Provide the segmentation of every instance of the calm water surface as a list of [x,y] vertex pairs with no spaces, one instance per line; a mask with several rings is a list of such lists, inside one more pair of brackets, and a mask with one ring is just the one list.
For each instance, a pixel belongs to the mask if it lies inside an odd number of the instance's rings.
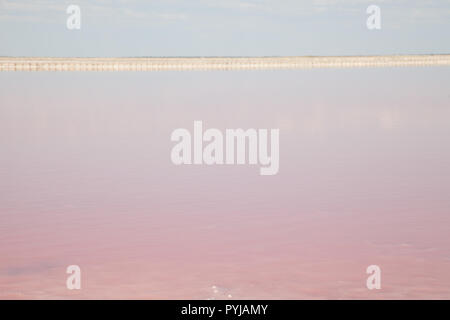
[[[392,69],[228,72],[91,73],[0,73],[0,298],[16,299],[121,298],[265,299],[366,298],[450,298],[450,70],[446,68]],[[259,176],[259,166],[174,166],[170,159],[170,132],[181,127],[193,130],[193,120],[202,120],[205,128],[280,128],[280,170],[276,176]],[[366,287],[366,267],[372,264],[380,265],[382,272],[382,289],[369,291]],[[82,271],[82,290],[66,290],[66,266],[78,264]]]

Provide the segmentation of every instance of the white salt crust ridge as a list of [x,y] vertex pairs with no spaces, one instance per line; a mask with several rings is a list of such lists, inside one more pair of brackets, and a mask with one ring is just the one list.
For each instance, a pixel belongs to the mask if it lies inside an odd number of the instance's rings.
[[450,55],[398,55],[376,56],[325,56],[271,57],[186,57],[116,58],[61,58],[39,57],[0,57],[0,71],[172,71],[213,70],[266,70],[289,69],[336,68],[349,68],[368,67],[372,68],[389,67],[450,66]]

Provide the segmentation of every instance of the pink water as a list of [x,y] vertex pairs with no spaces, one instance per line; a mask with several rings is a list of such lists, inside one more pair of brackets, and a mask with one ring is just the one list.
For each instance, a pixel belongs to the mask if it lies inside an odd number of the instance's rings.
[[[0,79],[0,298],[15,299],[129,298],[158,299],[278,299],[369,298],[450,299],[450,73],[448,68],[425,69],[329,70],[259,72],[63,73],[3,73]],[[193,120],[202,120],[205,128],[280,128],[280,172],[274,176],[259,176],[259,166],[174,166],[170,160],[170,133],[180,126],[192,130]],[[382,269],[381,290],[368,290],[366,286],[366,267],[374,263]],[[82,269],[82,290],[66,289],[66,267],[75,264]]]

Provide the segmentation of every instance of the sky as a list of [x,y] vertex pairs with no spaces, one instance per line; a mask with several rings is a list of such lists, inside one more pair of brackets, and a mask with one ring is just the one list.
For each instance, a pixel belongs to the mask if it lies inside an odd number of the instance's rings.
[[[67,1],[37,0],[0,0],[0,56],[78,56],[82,57],[105,56],[258,56],[331,55],[401,54],[450,54],[450,0],[225,0],[151,0],[71,0]],[[70,4],[78,5],[81,10],[81,30],[68,30],[65,23],[69,16],[65,11]],[[369,5],[378,5],[381,10],[381,30],[369,30],[366,25],[367,16],[366,10]]]

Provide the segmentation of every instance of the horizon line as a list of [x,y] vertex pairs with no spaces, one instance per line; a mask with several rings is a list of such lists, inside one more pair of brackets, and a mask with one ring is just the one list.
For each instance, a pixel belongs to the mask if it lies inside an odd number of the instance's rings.
[[412,55],[371,55],[349,56],[233,56],[229,57],[225,56],[171,57],[51,57],[10,57],[0,56],[0,71],[168,71],[172,71],[237,70],[267,70],[329,68],[346,68],[369,67],[373,68],[386,67],[450,66],[450,54],[416,54]]

